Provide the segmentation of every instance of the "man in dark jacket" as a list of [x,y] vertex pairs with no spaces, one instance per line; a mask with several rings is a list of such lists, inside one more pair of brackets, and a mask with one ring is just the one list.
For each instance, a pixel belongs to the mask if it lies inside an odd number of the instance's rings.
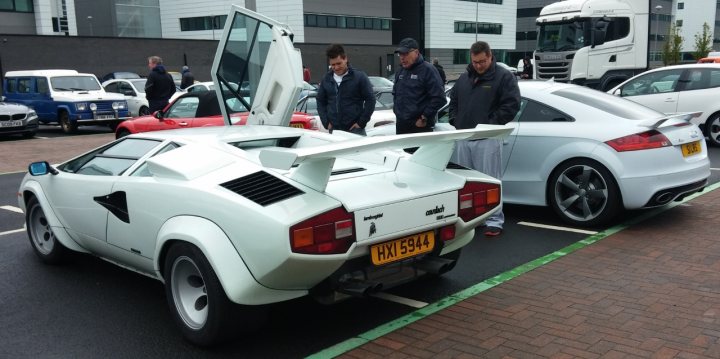
[[443,85],[447,82],[446,77],[446,75],[443,66],[439,64],[439,60],[436,58],[434,58],[432,63],[433,65],[437,70],[442,81]]
[[[516,77],[511,72],[496,64],[489,46],[486,42],[478,41],[471,46],[470,51],[472,63],[467,67],[467,71],[461,74],[450,92],[449,114],[450,122],[458,129],[468,129],[480,124],[504,125],[513,120],[520,108],[521,99]],[[502,139],[491,138],[482,140],[458,141],[451,160],[456,163],[479,171],[500,179],[502,175]],[[486,227],[484,232],[486,236],[496,236],[501,234],[504,221],[504,215],[501,209],[486,220]]]
[[183,65],[181,75],[182,73],[180,88],[184,90],[188,87],[194,84],[194,76],[192,72],[190,70],[188,66],[184,66]]
[[348,63],[348,59],[342,46],[338,44],[332,44],[327,48],[326,53],[331,70],[326,73],[319,84],[318,91],[316,97],[319,116],[323,124],[328,131],[339,130],[365,135],[365,127],[375,109],[375,97],[372,91],[372,86],[366,74],[359,70],[352,68]]
[[149,111],[152,113],[156,111],[161,110],[167,105],[169,100],[176,90],[174,81],[171,75],[167,72],[162,64],[162,59],[158,56],[152,56],[148,58],[148,65],[150,72],[147,77],[145,88],[146,99],[149,101]]
[[396,73],[393,91],[394,96],[393,105],[393,110],[396,116],[396,134],[402,134],[424,132],[432,132],[436,120],[437,112],[447,102],[444,93],[444,88],[437,70],[429,63],[424,60],[423,56],[419,53],[417,41],[411,38],[404,38],[399,44],[395,52],[399,55],[402,68]]

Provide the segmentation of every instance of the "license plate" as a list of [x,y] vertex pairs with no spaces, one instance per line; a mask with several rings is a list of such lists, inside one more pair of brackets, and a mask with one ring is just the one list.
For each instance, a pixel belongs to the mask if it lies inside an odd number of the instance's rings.
[[15,121],[0,121],[0,127],[19,127],[23,126],[23,122],[21,120],[17,120]]
[[681,146],[682,153],[684,157],[686,157],[694,155],[699,153],[703,150],[702,149],[700,141],[697,141],[689,143],[683,144]]
[[113,119],[117,118],[113,115],[96,115],[95,118],[96,119],[100,120],[107,119]]
[[375,265],[381,265],[397,261],[415,256],[432,251],[435,240],[433,231],[430,231],[422,233],[370,246],[372,263]]
[[289,125],[291,126],[289,127],[298,128],[304,128],[304,125],[300,123],[293,123]]

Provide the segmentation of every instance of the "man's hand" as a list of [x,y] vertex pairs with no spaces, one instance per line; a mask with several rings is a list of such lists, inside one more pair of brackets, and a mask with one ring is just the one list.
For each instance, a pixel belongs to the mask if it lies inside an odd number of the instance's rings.
[[350,130],[356,129],[361,127],[356,123],[355,123],[350,127]]
[[329,122],[328,125],[328,132],[331,134],[333,131],[333,127],[331,122]]
[[416,127],[423,128],[427,126],[427,119],[423,116],[425,115],[421,115],[421,117],[416,120]]

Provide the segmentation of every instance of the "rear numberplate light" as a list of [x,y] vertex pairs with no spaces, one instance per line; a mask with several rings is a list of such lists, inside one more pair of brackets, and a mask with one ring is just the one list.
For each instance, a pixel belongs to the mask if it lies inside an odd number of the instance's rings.
[[459,192],[459,216],[466,222],[478,217],[486,213],[499,205],[500,201],[501,188],[499,184],[495,184],[476,182],[467,182],[463,188]]
[[313,217],[297,224],[291,227],[289,233],[291,249],[293,253],[316,254],[336,254],[348,252],[347,251],[355,240],[354,225],[352,214],[340,207]]

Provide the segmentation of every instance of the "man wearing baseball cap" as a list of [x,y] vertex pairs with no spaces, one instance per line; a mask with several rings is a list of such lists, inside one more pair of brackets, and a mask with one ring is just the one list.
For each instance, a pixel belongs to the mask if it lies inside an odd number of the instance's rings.
[[412,38],[402,39],[395,51],[400,59],[401,68],[395,75],[395,80],[393,90],[394,98],[393,110],[396,116],[396,133],[400,134],[424,132],[432,132],[438,110],[446,103],[442,81],[438,72],[432,64],[426,62],[418,50],[419,46],[416,40]]

